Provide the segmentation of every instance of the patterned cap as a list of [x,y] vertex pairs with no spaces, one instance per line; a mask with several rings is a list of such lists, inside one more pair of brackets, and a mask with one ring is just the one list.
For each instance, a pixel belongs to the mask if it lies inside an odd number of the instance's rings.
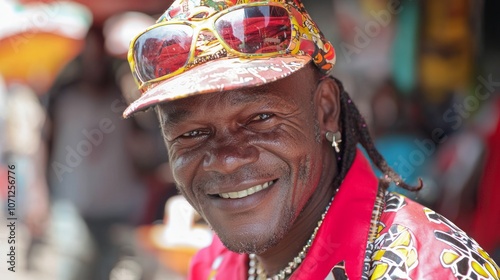
[[135,101],[124,111],[123,116],[127,118],[136,112],[145,110],[150,107],[158,104],[194,95],[232,90],[244,87],[259,86],[286,77],[299,70],[311,61],[326,75],[330,74],[336,61],[335,51],[331,43],[324,36],[299,0],[270,0],[266,1],[244,0],[176,0],[164,14],[158,19],[157,23],[172,21],[189,21],[194,17],[198,22],[200,16],[210,16],[234,6],[249,3],[280,3],[290,5],[295,9],[294,14],[301,29],[307,29],[311,35],[311,38],[301,37],[299,42],[298,51],[294,54],[281,54],[274,56],[268,56],[243,58],[234,56],[225,50],[217,41],[216,37],[208,38],[199,36],[196,43],[197,54],[194,60],[186,67],[186,71],[150,86],[143,92],[141,97]]

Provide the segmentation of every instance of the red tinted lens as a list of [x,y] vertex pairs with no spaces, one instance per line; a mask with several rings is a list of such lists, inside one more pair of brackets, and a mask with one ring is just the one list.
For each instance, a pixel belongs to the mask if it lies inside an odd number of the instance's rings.
[[189,59],[189,55],[193,34],[193,29],[188,25],[166,25],[157,27],[146,32],[137,39],[134,45],[134,57],[136,73],[139,79],[143,82],[149,81],[169,74],[183,67]]
[[273,6],[256,6],[254,7],[246,7],[227,13],[216,20],[215,25],[216,30],[225,42],[233,49],[242,53],[250,54],[259,53],[271,53],[286,50],[290,44],[291,36],[291,23],[288,12],[285,8]]

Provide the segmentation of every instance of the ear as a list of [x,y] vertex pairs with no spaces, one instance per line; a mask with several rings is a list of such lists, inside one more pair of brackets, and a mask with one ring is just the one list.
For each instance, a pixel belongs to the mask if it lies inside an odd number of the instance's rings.
[[340,112],[341,108],[340,103],[340,90],[337,84],[334,79],[328,78],[324,78],[319,83],[314,94],[316,108],[317,110],[317,117],[319,122],[322,135],[325,135],[327,131],[335,132],[340,131]]

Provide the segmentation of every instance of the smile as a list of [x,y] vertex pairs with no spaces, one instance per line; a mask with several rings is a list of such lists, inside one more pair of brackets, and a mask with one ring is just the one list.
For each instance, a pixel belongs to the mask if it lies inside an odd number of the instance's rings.
[[266,189],[271,186],[275,183],[275,181],[271,181],[265,183],[261,185],[254,186],[248,189],[237,192],[221,193],[218,195],[222,198],[229,199],[238,199],[246,197],[263,190]]

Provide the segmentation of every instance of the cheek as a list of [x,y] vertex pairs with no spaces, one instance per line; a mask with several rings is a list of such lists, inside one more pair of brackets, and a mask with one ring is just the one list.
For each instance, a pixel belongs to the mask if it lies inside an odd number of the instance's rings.
[[196,158],[184,155],[179,156],[175,156],[170,157],[170,163],[174,179],[177,185],[180,190],[193,205],[194,199],[194,193],[192,187],[192,181],[194,177],[197,164],[196,163]]
[[189,168],[189,160],[184,157],[178,157],[176,158],[172,158],[170,159],[170,163],[172,167],[173,176],[176,183],[184,185],[186,184],[186,179],[189,178],[190,171]]
[[320,162],[318,162],[318,158],[311,154],[304,156],[298,166],[297,175],[297,180],[301,186],[304,186],[300,191],[303,198],[307,200],[310,195],[315,191],[320,181],[322,173],[320,171],[321,169]]
[[[304,206],[318,187],[321,181],[322,171],[321,148],[320,144],[305,146],[305,143],[300,151],[302,152],[296,154],[294,159],[291,163],[294,174],[294,178],[296,187],[293,192],[293,200],[301,206]],[[309,140],[307,143],[315,143],[317,142]]]
[[194,177],[195,179],[197,165],[195,159],[187,156],[179,156],[171,159],[172,170],[174,179],[178,188],[181,193],[191,205],[201,216],[207,220],[205,214],[203,210],[203,206],[204,200],[199,196],[201,195],[198,191],[198,194],[193,184]]

